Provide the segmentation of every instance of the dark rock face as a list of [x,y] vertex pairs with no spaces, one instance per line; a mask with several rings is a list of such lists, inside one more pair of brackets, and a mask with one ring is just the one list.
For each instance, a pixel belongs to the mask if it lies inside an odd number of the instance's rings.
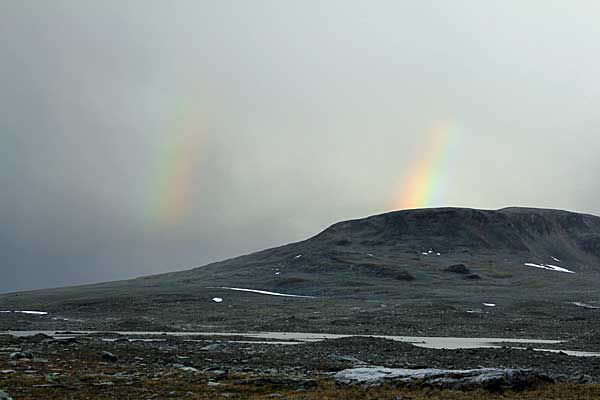
[[532,258],[553,256],[579,263],[591,264],[600,261],[600,217],[557,210],[522,208],[508,208],[495,211],[457,208],[435,208],[391,212],[362,219],[339,222],[308,241],[319,241],[323,243],[335,242],[341,237],[355,244],[359,243],[370,247],[407,245],[415,249],[433,249],[444,254],[450,252],[468,252],[472,253],[491,252],[501,252],[507,254],[529,254]]
[[116,362],[118,361],[118,357],[111,353],[106,351],[103,351],[101,354],[102,359],[106,361],[112,362]]
[[37,343],[48,340],[49,341],[53,341],[53,339],[52,337],[42,333],[38,333],[38,334],[32,336],[28,338],[28,341],[32,342]]
[[10,354],[10,358],[15,360],[26,359],[33,359],[34,357],[32,353],[28,352],[14,352]]
[[470,270],[463,264],[457,264],[450,266],[443,271],[447,272],[461,274],[469,274]]
[[402,270],[398,270],[391,267],[376,265],[359,265],[354,268],[359,272],[366,274],[371,274],[378,277],[390,278],[396,280],[407,281],[411,281],[415,279],[411,274],[406,271]]
[[[440,208],[399,211],[374,216],[359,220],[341,222],[324,231],[323,235],[343,229],[350,234],[370,231],[387,240],[404,240],[408,238],[441,238],[456,246],[462,244],[471,247],[506,247],[518,250],[528,249],[529,240],[538,236],[558,236],[565,233],[572,234],[576,246],[594,250],[600,242],[600,217],[555,210],[512,208],[495,211],[452,208]],[[351,240],[351,236],[347,236],[347,240]]]

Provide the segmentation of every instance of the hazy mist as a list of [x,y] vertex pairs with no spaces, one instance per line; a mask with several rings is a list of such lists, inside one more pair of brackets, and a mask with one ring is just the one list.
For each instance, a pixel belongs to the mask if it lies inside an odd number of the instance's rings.
[[397,209],[411,171],[431,144],[430,126],[443,123],[451,129],[426,206],[457,206],[493,208],[516,205],[556,208],[600,214],[600,23],[600,3],[593,1],[242,1],[45,1],[3,0],[0,5],[0,292],[125,278],[186,268],[305,238],[338,221]]

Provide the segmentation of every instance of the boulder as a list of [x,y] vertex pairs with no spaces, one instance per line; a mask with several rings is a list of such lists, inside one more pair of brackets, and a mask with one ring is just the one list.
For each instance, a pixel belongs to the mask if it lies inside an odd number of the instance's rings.
[[10,354],[10,358],[14,360],[25,359],[33,359],[34,357],[32,353],[23,351],[19,351],[21,352],[14,352]]
[[32,336],[27,337],[24,339],[28,342],[36,343],[49,342],[55,341],[55,339],[51,336],[41,333],[39,333]]
[[194,373],[199,372],[199,370],[195,368],[190,366],[186,366],[182,364],[173,364],[173,368],[175,368],[185,372],[190,372]]
[[9,395],[9,394],[4,391],[0,389],[0,400],[13,400]]
[[215,343],[217,344],[213,344],[202,347],[200,350],[205,351],[215,351],[219,350],[223,347],[221,344]]
[[470,274],[470,270],[463,264],[456,264],[448,267],[443,271],[447,272],[461,274]]
[[461,370],[429,369],[395,369],[373,366],[374,367],[355,368],[343,370],[335,374],[335,381],[340,384],[361,384],[369,386],[379,386],[385,384],[396,386],[406,385],[411,386],[427,386],[459,390],[480,388],[490,390],[523,389],[545,382],[554,382],[551,377],[531,370],[523,369],[512,369],[488,368]]
[[118,361],[118,357],[111,353],[106,351],[103,351],[101,354],[102,359],[106,361],[113,362],[114,362]]

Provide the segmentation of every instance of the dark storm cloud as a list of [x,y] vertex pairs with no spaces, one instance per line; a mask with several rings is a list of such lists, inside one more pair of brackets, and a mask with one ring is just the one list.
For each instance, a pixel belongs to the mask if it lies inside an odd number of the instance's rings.
[[[600,9],[595,2],[514,1],[506,2],[286,1],[237,2],[233,1],[60,1],[44,2],[8,0],[0,3],[0,211],[1,291],[122,278],[192,266],[305,237],[338,220],[390,210],[416,155],[427,150],[426,128],[440,120],[458,127],[445,155],[443,193],[431,204],[493,208],[516,205],[562,208],[600,214],[599,174],[600,126],[596,105],[600,94],[598,44]],[[192,171],[186,178],[187,194],[185,211],[175,224],[163,225],[150,205],[160,195],[161,171],[168,160],[165,150],[181,128],[181,112],[205,114],[203,140],[191,162]]]

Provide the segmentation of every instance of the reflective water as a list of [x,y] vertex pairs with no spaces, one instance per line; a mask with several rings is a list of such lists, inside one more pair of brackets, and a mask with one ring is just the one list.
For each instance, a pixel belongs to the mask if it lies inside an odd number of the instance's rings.
[[[555,345],[565,342],[558,340],[550,340],[526,338],[479,338],[457,337],[429,337],[407,336],[367,335],[373,337],[382,338],[414,344],[416,346],[437,349],[463,349],[486,348],[500,348],[504,346],[519,349],[531,347],[536,351],[561,352],[574,356],[595,357],[600,357],[600,352],[574,351],[568,350],[543,348],[543,345]],[[230,342],[289,345],[355,336],[357,335],[293,332],[163,332],[141,331],[137,332],[127,331],[110,332],[126,336],[144,336],[146,341],[165,339],[164,336],[184,337],[203,336],[237,337]],[[99,334],[104,333],[99,331],[58,332],[54,331],[6,331],[1,333],[17,336],[30,336],[41,333],[59,339],[64,339],[83,334]],[[240,337],[247,339],[257,339],[257,341],[239,340]]]

